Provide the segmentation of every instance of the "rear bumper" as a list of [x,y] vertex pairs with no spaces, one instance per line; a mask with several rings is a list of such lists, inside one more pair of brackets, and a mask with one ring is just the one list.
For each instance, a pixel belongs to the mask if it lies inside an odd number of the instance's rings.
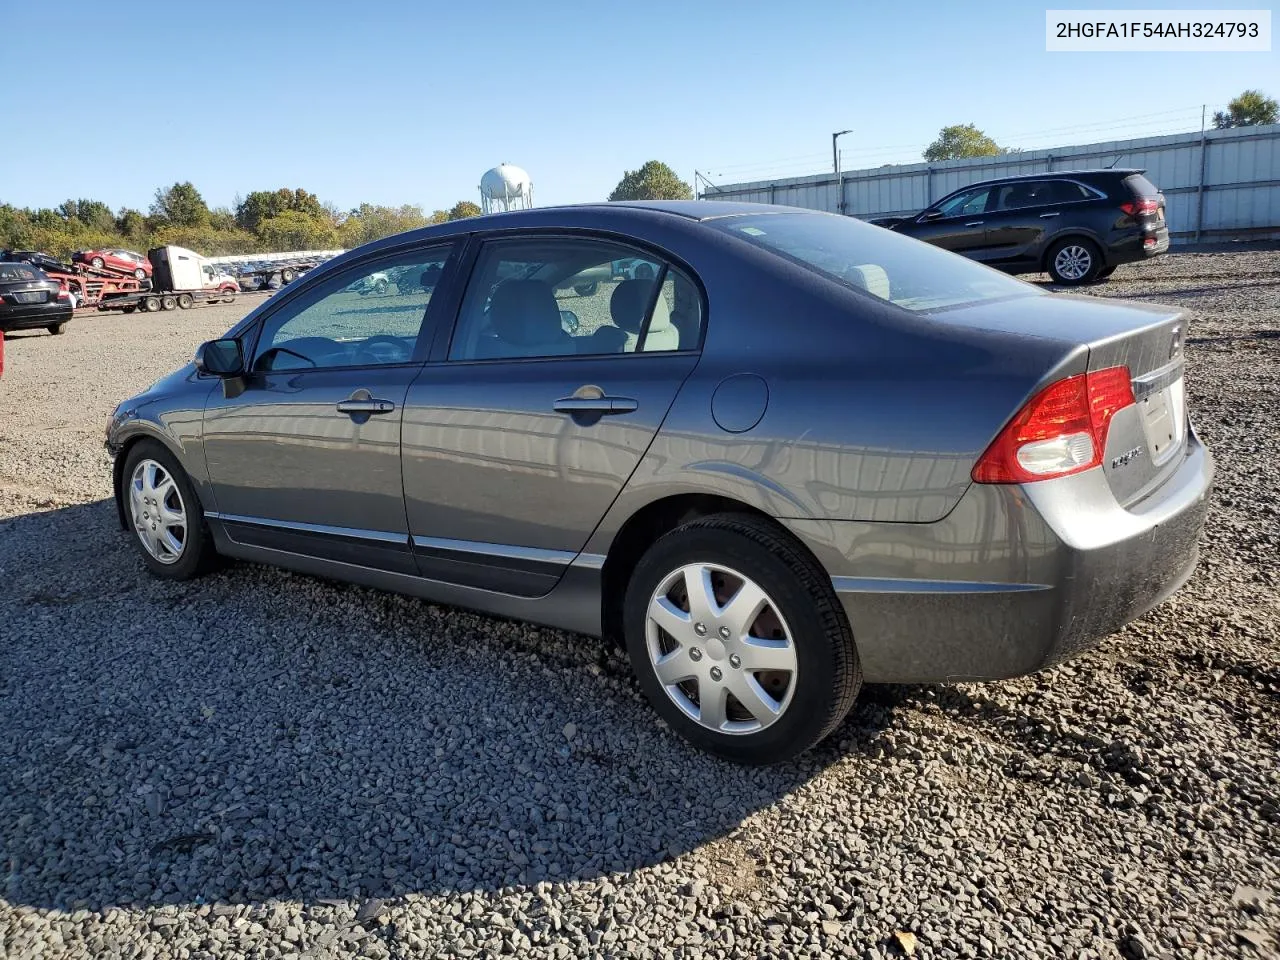
[[934,682],[1006,678],[1034,672],[1076,655],[1163,601],[1185,583],[1194,570],[1213,477],[1212,457],[1191,431],[1179,470],[1149,498],[1127,510],[1117,505],[1100,470],[1022,487],[973,485],[949,517],[932,524],[876,524],[785,521],[826,563],[853,630],[866,680],[874,682]]
[[1170,237],[1167,225],[1156,228],[1139,228],[1126,231],[1122,234],[1111,239],[1105,252],[1106,261],[1109,266],[1140,261],[1166,253],[1170,246]]
[[42,328],[71,319],[73,311],[69,303],[60,303],[56,301],[42,304],[20,305],[7,305],[0,310],[0,330],[11,331]]

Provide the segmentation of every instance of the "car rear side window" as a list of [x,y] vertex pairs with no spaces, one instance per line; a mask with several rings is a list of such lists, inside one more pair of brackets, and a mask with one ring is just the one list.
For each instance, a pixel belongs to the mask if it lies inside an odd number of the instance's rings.
[[691,279],[661,258],[604,240],[549,238],[491,241],[482,248],[470,281],[448,355],[451,361],[500,360],[658,352],[695,349],[701,339],[701,299]]
[[1043,291],[965,258],[901,234],[846,217],[816,213],[741,215],[710,221],[711,225],[823,276],[906,309],[921,312],[1017,296],[1040,296]]

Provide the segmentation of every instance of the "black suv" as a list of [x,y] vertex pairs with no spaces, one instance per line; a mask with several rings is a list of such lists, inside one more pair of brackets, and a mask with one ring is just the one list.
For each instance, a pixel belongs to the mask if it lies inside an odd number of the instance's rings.
[[1036,174],[985,181],[956,190],[914,217],[876,219],[872,222],[1013,273],[1048,272],[1055,282],[1072,286],[1107,278],[1118,264],[1141,260],[1166,252],[1169,246],[1164,197],[1139,169],[1103,169]]

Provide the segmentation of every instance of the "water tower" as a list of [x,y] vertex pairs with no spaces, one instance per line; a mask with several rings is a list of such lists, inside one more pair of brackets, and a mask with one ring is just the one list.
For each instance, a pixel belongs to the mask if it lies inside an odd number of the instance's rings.
[[526,171],[514,165],[504,163],[487,171],[482,177],[480,187],[482,209],[485,214],[533,208],[531,178]]

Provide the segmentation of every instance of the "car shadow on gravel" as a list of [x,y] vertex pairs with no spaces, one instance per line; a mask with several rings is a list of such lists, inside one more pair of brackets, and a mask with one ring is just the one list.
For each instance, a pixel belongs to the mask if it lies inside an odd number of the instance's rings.
[[873,764],[884,751],[882,736],[910,688],[869,688],[835,736],[795,763],[764,769],[738,767],[697,752],[662,726],[640,696],[624,659],[597,641],[242,563],[188,585],[147,577],[108,500],[0,520],[0,568],[8,588],[0,599],[0,620],[10,627],[0,658],[0,894],[12,904],[68,909],[120,906],[398,898],[614,875],[698,852],[836,763]]

